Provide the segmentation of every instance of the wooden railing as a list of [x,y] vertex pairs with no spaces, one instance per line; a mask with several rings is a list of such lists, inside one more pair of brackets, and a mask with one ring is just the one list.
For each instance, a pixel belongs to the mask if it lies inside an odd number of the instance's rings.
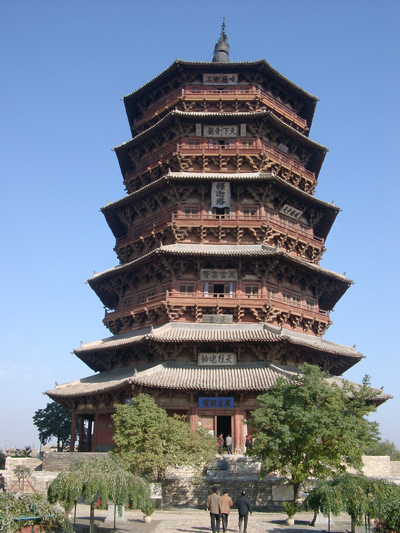
[[315,173],[308,170],[299,162],[265,141],[255,140],[252,145],[242,144],[244,141],[237,141],[225,146],[211,146],[205,141],[195,144],[186,140],[176,145],[164,147],[154,151],[149,155],[145,156],[136,163],[135,171],[126,175],[125,181],[128,182],[132,173],[134,175],[142,172],[154,164],[164,163],[173,156],[175,151],[184,155],[206,155],[213,156],[227,154],[231,155],[245,153],[249,155],[258,155],[261,153],[266,153],[274,163],[281,165],[290,171],[312,182],[316,182]]
[[217,223],[223,227],[239,226],[242,227],[259,227],[268,222],[273,228],[292,235],[296,238],[302,236],[320,248],[324,243],[324,239],[314,235],[312,228],[300,222],[292,222],[286,219],[279,214],[266,211],[266,214],[245,215],[241,213],[232,212],[224,215],[218,215],[211,213],[195,213],[187,214],[182,212],[178,213],[170,212],[160,214],[154,217],[133,225],[130,229],[128,236],[116,239],[119,247],[135,238],[141,236],[146,236],[152,232],[156,232],[164,228],[169,222],[174,221],[179,225],[196,226],[200,225],[214,227]]
[[[145,309],[158,307],[163,300],[171,305],[197,305],[201,307],[213,307],[218,300],[220,306],[233,308],[238,305],[249,308],[252,307],[260,308],[264,305],[269,305],[273,304],[278,305],[280,310],[284,312],[301,312],[305,317],[310,318],[328,321],[330,317],[330,311],[320,309],[316,306],[310,308],[304,300],[289,303],[285,302],[281,294],[274,295],[256,294],[247,295],[241,291],[234,291],[226,294],[212,293],[197,290],[189,293],[181,293],[178,291],[168,291],[154,295],[147,298],[139,303],[133,304],[135,314]],[[119,310],[106,310],[104,321],[113,320],[123,316],[128,316],[132,312],[130,308]]]
[[144,112],[142,116],[134,121],[134,125],[138,127],[148,121],[159,115],[163,111],[170,110],[179,100],[184,99],[192,101],[195,100],[206,100],[210,101],[225,100],[249,100],[249,96],[253,99],[257,98],[270,109],[295,124],[303,130],[308,130],[308,126],[306,120],[299,116],[295,112],[273,98],[264,91],[254,87],[242,88],[242,89],[230,87],[224,88],[223,90],[207,88],[193,88],[189,86],[185,88],[176,90],[175,92],[160,99],[150,105],[147,111]]

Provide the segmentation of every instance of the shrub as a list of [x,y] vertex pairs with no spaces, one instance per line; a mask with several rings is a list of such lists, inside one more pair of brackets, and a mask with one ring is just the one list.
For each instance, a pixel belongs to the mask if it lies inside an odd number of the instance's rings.
[[292,502],[291,501],[287,502],[283,502],[283,507],[285,511],[289,518],[293,518],[298,511],[298,508],[296,502]]

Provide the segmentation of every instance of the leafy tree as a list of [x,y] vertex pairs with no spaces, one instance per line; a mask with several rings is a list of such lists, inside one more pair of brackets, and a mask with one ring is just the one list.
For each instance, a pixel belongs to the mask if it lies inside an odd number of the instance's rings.
[[390,456],[391,461],[400,461],[400,450],[397,449],[395,443],[390,441],[387,438],[385,441],[380,440],[371,444],[371,445],[365,447],[364,450],[365,455],[378,456]]
[[319,481],[307,498],[305,504],[316,512],[322,512],[326,517],[331,513],[337,517],[342,511],[350,515],[352,523],[352,533],[357,525],[361,525],[363,517],[368,518],[372,517],[379,520],[380,526],[383,531],[400,531],[400,487],[385,480],[370,478],[363,475],[346,473],[330,480]]
[[282,378],[258,398],[261,407],[253,412],[250,422],[257,430],[252,448],[248,454],[260,456],[264,473],[278,471],[293,482],[296,500],[302,485],[309,478],[324,479],[346,471],[347,465],[359,470],[362,466],[362,458],[364,446],[378,439],[377,423],[369,421],[365,416],[376,408],[370,401],[372,395],[367,378],[359,390],[344,380],[342,388],[326,380],[331,377],[316,366],[306,364],[300,367],[301,372],[288,381]]
[[155,477],[159,480],[164,479],[166,470],[169,466],[180,467],[185,466],[198,468],[215,460],[216,448],[215,439],[201,429],[193,432],[183,417],[176,416],[168,417],[167,412],[156,404],[153,398],[145,394],[140,394],[128,404],[116,406],[116,411],[113,416],[114,426],[114,441],[116,445],[112,452],[121,459],[130,471],[140,475],[144,475],[151,479]]
[[50,441],[53,437],[57,439],[57,451],[61,451],[69,444],[70,440],[71,424],[72,418],[71,411],[67,408],[60,405],[55,402],[51,402],[43,409],[38,409],[33,417],[33,424],[38,428],[40,443],[45,444]]
[[0,447],[0,470],[4,469],[5,467],[5,463],[6,457],[2,449]]
[[[12,493],[6,493],[0,492],[0,533],[11,533],[20,531],[22,527],[26,527],[38,524],[38,522],[44,531],[54,531],[58,528],[64,532],[72,533],[73,529],[65,514],[54,506],[50,505],[45,496],[39,493],[31,494],[21,494],[17,497]],[[43,517],[41,521],[36,521],[27,519],[23,520],[17,520],[22,516],[29,517],[34,516]]]
[[95,457],[85,460],[79,460],[73,463],[68,472],[61,472],[50,484],[48,488],[48,500],[52,503],[59,502],[67,510],[71,509],[82,494],[91,507],[90,518],[92,526],[94,521],[93,506],[98,497],[103,502],[112,501],[118,508],[130,502],[135,509],[149,502],[150,496],[149,486],[145,480],[126,471],[116,458],[109,456]]

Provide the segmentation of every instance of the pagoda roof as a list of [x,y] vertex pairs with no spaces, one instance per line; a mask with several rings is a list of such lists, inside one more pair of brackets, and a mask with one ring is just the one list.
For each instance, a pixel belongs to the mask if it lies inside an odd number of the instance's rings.
[[[170,322],[161,326],[149,327],[96,341],[82,344],[80,348],[74,350],[74,353],[94,370],[104,370],[101,360],[101,354],[128,349],[135,346],[151,343],[198,343],[205,344],[209,343],[236,344],[254,342],[265,344],[286,343],[296,346],[305,348],[315,353],[322,353],[338,356],[345,365],[338,368],[337,373],[342,373],[364,357],[353,348],[335,343],[315,336],[268,324],[253,323],[249,324],[226,324],[222,325],[202,323]],[[94,355],[98,356],[96,363],[88,363],[89,358]]]
[[91,286],[95,283],[112,275],[127,271],[134,270],[140,265],[160,255],[194,256],[213,257],[247,257],[252,258],[274,256],[283,258],[298,265],[303,267],[307,270],[317,272],[344,283],[348,286],[354,282],[343,275],[324,268],[317,264],[309,262],[279,249],[279,247],[274,247],[264,244],[204,244],[182,243],[175,243],[157,248],[139,258],[124,264],[118,265],[100,273],[97,273],[91,278],[87,280]]
[[189,112],[177,110],[173,110],[155,124],[137,135],[130,140],[114,148],[123,174],[125,165],[129,163],[126,153],[130,148],[152,137],[157,131],[165,128],[178,119],[184,119],[194,121],[198,123],[209,122],[229,124],[233,123],[237,125],[238,121],[247,122],[251,120],[266,120],[274,125],[290,137],[307,147],[313,150],[314,154],[310,169],[318,176],[328,149],[328,148],[314,141],[277,117],[272,111],[266,110],[254,112],[234,113],[204,112]]
[[[150,389],[181,390],[200,392],[212,392],[216,391],[224,393],[235,392],[256,392],[261,393],[275,384],[280,377],[288,381],[300,373],[297,368],[281,366],[275,363],[241,363],[233,367],[199,367],[196,363],[188,362],[163,362],[163,363],[133,367],[118,368],[85,378],[56,386],[53,390],[45,392],[49,397],[59,402],[76,399],[83,396],[90,396],[122,389],[133,390],[137,387],[145,387]],[[372,400],[379,404],[389,399],[390,395],[385,394],[379,389],[371,388]],[[343,388],[345,379],[339,377],[329,377],[328,382]],[[362,386],[350,382],[357,390]]]
[[129,122],[132,123],[134,118],[131,114],[131,110],[135,101],[156,88],[162,83],[175,76],[181,73],[183,68],[189,71],[198,71],[201,69],[205,73],[220,72],[234,72],[255,71],[263,73],[279,85],[285,88],[288,92],[296,95],[307,104],[303,114],[310,128],[318,100],[319,99],[304,90],[284,76],[275,69],[264,59],[251,62],[236,62],[222,63],[200,62],[190,62],[177,59],[170,66],[155,77],[131,93],[123,97],[124,102]]
[[128,205],[138,199],[154,191],[159,190],[160,186],[171,181],[249,181],[269,181],[288,191],[295,196],[322,208],[325,214],[317,226],[321,228],[324,238],[327,236],[337,215],[341,209],[332,203],[325,202],[291,184],[273,173],[258,172],[240,173],[223,173],[179,172],[171,172],[114,202],[109,203],[100,209],[104,215],[110,228],[113,232],[114,236],[119,237],[123,236],[127,232],[121,227],[121,223],[115,212],[116,209],[122,206]]
[[314,141],[276,116],[272,111],[268,110],[245,112],[196,112],[176,110],[172,110],[155,124],[138,134],[130,140],[114,147],[115,151],[132,146],[151,136],[154,131],[167,125],[177,117],[192,119],[201,122],[212,120],[220,122],[236,122],[240,119],[244,120],[262,118],[267,118],[283,129],[292,136],[303,142],[309,147],[327,152],[328,148]]

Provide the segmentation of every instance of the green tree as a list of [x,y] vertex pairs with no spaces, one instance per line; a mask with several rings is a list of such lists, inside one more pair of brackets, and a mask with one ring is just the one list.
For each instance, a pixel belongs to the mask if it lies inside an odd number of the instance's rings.
[[[15,493],[6,493],[0,492],[0,533],[11,533],[20,531],[22,527],[28,527],[39,524],[42,531],[62,531],[66,533],[73,533],[73,529],[65,514],[55,506],[50,505],[45,495],[39,493],[29,494],[19,494],[17,498]],[[31,520],[25,517],[43,517],[39,520]]]
[[138,508],[148,503],[150,498],[149,485],[145,480],[126,471],[116,458],[110,456],[92,457],[86,460],[79,460],[73,463],[68,472],[61,472],[50,484],[48,488],[48,499],[50,503],[59,502],[68,512],[82,495],[91,506],[90,519],[92,526],[94,521],[93,505],[98,497],[103,502],[112,501],[118,508],[130,502],[133,508]]
[[40,409],[36,411],[33,417],[33,424],[38,428],[40,443],[45,444],[53,438],[57,439],[57,451],[62,451],[66,445],[68,445],[70,441],[71,423],[72,418],[71,411],[67,408],[60,405],[55,402],[50,402],[44,409]]
[[364,448],[365,455],[378,456],[390,456],[391,461],[400,461],[400,450],[397,449],[394,442],[392,442],[387,439],[383,441],[380,440],[369,445]]
[[316,512],[321,512],[326,516],[332,514],[337,517],[342,511],[350,515],[352,524],[351,529],[353,533],[356,525],[361,525],[363,518],[367,519],[372,518],[378,519],[383,531],[400,531],[400,487],[385,480],[367,477],[363,475],[345,473],[330,480],[319,481],[307,498],[305,504]]
[[167,412],[156,404],[153,398],[145,394],[140,394],[128,404],[116,406],[116,411],[113,416],[114,426],[114,437],[115,447],[112,452],[124,462],[131,472],[153,479],[162,480],[168,467],[189,467],[198,468],[215,460],[216,448],[216,440],[203,430],[192,431],[186,421],[178,416],[168,417]]
[[376,409],[370,401],[371,391],[367,378],[362,387],[357,389],[345,380],[342,387],[327,380],[330,376],[316,366],[306,364],[299,368],[301,372],[290,380],[280,379],[262,395],[257,398],[261,407],[253,412],[250,422],[257,430],[252,448],[249,454],[259,456],[264,473],[278,472],[293,482],[296,499],[302,485],[310,478],[324,479],[346,471],[347,465],[360,470],[362,466],[363,447],[378,439],[377,423],[368,421],[366,414]]

